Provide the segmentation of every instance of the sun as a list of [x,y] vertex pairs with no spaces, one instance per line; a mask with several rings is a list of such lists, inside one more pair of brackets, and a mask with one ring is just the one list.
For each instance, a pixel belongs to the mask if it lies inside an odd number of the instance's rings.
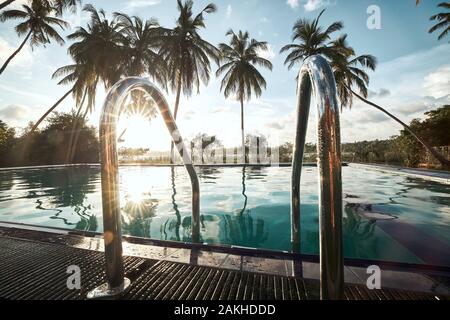
[[138,113],[134,113],[130,115],[124,115],[119,120],[117,130],[117,136],[120,137],[119,147],[134,148],[148,148],[155,151],[166,151],[170,149],[170,144],[171,138],[163,120],[158,114],[154,117],[149,117]]
[[150,143],[149,138],[149,133],[151,129],[151,123],[149,119],[143,116],[135,114],[127,117],[122,121],[119,121],[119,127],[118,134],[124,147],[134,148],[143,147],[148,147]]

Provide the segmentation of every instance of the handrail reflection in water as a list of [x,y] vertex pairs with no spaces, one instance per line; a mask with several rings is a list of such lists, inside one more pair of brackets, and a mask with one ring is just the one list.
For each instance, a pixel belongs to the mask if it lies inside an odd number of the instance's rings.
[[200,226],[199,181],[196,173],[178,130],[177,126],[164,97],[158,89],[149,81],[143,78],[131,77],[122,80],[112,87],[107,96],[104,104],[100,121],[101,180],[102,188],[102,199],[107,283],[89,292],[88,298],[100,298],[120,295],[129,286],[130,282],[124,275],[124,269],[122,253],[121,214],[119,199],[119,189],[117,143],[117,136],[116,127],[121,109],[129,93],[135,90],[142,91],[153,101],[160,112],[183,161],[191,180],[192,194],[192,242],[199,242]]
[[342,189],[341,166],[340,137],[339,110],[334,76],[331,68],[327,61],[321,56],[311,56],[305,60],[304,64],[299,73],[297,92],[298,96],[297,107],[297,120],[293,159],[291,183],[291,234],[292,250],[300,253],[300,182],[311,97],[313,93],[317,107],[317,141],[318,169],[320,185],[319,200],[320,265],[321,299],[339,299],[343,297],[344,278],[343,273],[342,215]]

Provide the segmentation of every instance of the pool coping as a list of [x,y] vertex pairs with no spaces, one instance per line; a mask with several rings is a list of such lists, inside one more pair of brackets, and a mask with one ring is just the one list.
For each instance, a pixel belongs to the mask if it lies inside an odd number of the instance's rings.
[[[56,169],[70,167],[100,167],[100,163],[80,163],[76,164],[63,164],[45,165],[31,166],[9,167],[0,167],[0,172],[5,171],[30,170],[45,169],[50,169],[54,168]],[[292,167],[291,163],[258,164],[252,163],[246,164],[238,163],[236,164],[194,164],[194,167],[207,168],[235,168],[246,167],[255,168],[288,167]],[[128,163],[119,163],[119,167],[146,167],[165,168],[180,167],[184,167],[184,164],[162,164]],[[307,167],[316,167],[318,163],[312,162],[306,162],[301,165]],[[349,166],[349,163],[343,161],[342,166]]]
[[412,168],[391,165],[375,164],[349,163],[349,167],[363,167],[372,170],[403,175],[430,181],[438,182],[444,184],[450,185],[450,172],[435,170]]
[[[414,177],[446,184],[450,184],[450,172],[445,171],[415,168],[411,168],[392,165],[382,164],[359,163],[349,162],[343,162],[342,167],[362,167],[383,172],[387,172]],[[6,171],[29,170],[60,168],[75,167],[100,167],[100,163],[80,163],[78,164],[64,164],[46,165],[32,166],[10,167],[0,167],[0,172]],[[216,167],[229,168],[247,167],[254,168],[287,167],[292,167],[292,163],[278,163],[274,164],[194,164],[194,167],[205,168],[212,168]],[[123,163],[118,165],[121,167],[151,167],[160,168],[183,167],[183,164],[157,164]],[[315,167],[318,165],[312,162],[303,163],[303,167]]]

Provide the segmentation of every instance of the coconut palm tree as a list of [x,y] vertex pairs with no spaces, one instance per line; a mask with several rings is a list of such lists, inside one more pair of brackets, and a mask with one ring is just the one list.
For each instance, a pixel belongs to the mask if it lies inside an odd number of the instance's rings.
[[[439,21],[429,30],[429,34],[439,30],[443,29],[443,30],[438,37],[439,40],[443,39],[450,31],[450,12],[444,12],[434,15],[429,19],[432,21]],[[445,9],[450,10],[450,2],[442,2],[437,6]]]
[[[46,0],[38,0],[42,3],[48,7],[51,8],[55,9],[55,10],[59,16],[61,16],[64,10],[69,10],[73,12],[75,12],[77,8],[78,4],[80,4],[82,0],[52,0],[54,1]],[[7,0],[1,3],[0,4],[0,10],[13,3],[16,0]]]
[[[293,39],[301,39],[301,43],[293,48],[285,45],[286,50],[292,49],[292,51],[285,61],[291,67],[297,63],[301,62],[309,56],[315,54],[323,54],[332,65],[338,89],[338,93],[342,107],[351,106],[354,96],[373,107],[384,113],[400,124],[409,132],[426,148],[440,161],[443,166],[449,166],[450,162],[441,155],[425,141],[421,138],[407,125],[398,118],[383,108],[367,99],[368,91],[369,77],[365,71],[359,67],[366,68],[374,70],[376,66],[376,59],[370,55],[366,55],[356,56],[353,48],[349,47],[346,42],[346,35],[341,36],[337,40],[328,42],[324,40],[320,42],[316,41],[316,36],[296,36],[299,32],[295,26]],[[318,20],[323,12],[312,22],[305,20],[300,23],[300,30],[309,30],[304,34],[314,35],[321,34]],[[357,86],[359,94],[353,90],[353,85]],[[337,28],[338,22],[335,28],[328,27],[333,30]],[[318,37],[323,39],[324,37]]]
[[[106,90],[118,81],[123,73],[123,63],[126,59],[123,53],[123,46],[125,39],[123,35],[120,31],[121,27],[115,18],[111,21],[106,18],[106,13],[102,10],[97,11],[93,5],[86,5],[83,10],[91,14],[90,20],[87,29],[80,27],[67,38],[77,41],[69,47],[69,52],[78,66],[81,66],[82,75],[80,85],[85,87],[84,95],[88,93],[88,103],[81,119],[85,119],[88,112],[92,111],[95,104],[95,98],[97,86],[100,79],[103,83]],[[78,122],[75,122],[71,135],[66,160],[67,164],[71,162],[75,155],[79,137]],[[78,107],[79,114],[83,107],[83,102]]]
[[8,65],[13,59],[22,49],[27,42],[30,41],[31,48],[38,45],[45,45],[50,43],[50,40],[54,40],[61,45],[65,43],[64,39],[62,38],[54,28],[54,26],[59,26],[63,31],[68,25],[66,22],[53,16],[52,10],[50,10],[38,0],[33,0],[30,5],[22,5],[22,10],[9,10],[5,11],[0,14],[0,21],[16,19],[24,20],[16,26],[15,31],[20,36],[26,35],[21,44],[4,63],[0,70],[0,74],[2,74]]
[[[120,63],[121,46],[123,38],[119,31],[119,27],[115,20],[109,21],[106,17],[104,10],[97,11],[92,5],[86,5],[83,10],[87,12],[91,15],[87,28],[80,27],[73,33],[68,36],[68,39],[76,41],[68,49],[69,53],[74,61],[73,64],[60,68],[54,73],[53,77],[65,77],[58,83],[62,85],[73,83],[69,91],[44,113],[34,125],[31,132],[33,132],[51,112],[55,110],[59,104],[71,94],[74,96],[79,115],[82,111],[86,95],[88,102],[84,110],[82,119],[86,118],[88,112],[93,110],[95,103],[95,97],[98,84],[100,80],[104,83],[105,88],[109,88],[113,84],[120,78]],[[66,162],[71,162],[74,156],[79,134],[77,130],[78,123],[74,123],[66,158]]]
[[248,32],[239,31],[236,35],[233,30],[229,30],[225,35],[231,36],[229,44],[221,43],[219,47],[221,51],[221,56],[223,60],[223,65],[217,70],[216,75],[218,78],[221,74],[225,73],[224,77],[221,83],[221,91],[223,91],[226,98],[235,93],[241,105],[241,126],[242,150],[245,151],[244,113],[244,100],[249,101],[253,94],[258,98],[262,93],[262,89],[266,88],[266,81],[257,68],[259,66],[272,70],[272,63],[260,55],[261,50],[268,50],[267,42],[260,42],[250,38]]
[[[219,65],[219,60],[220,52],[216,47],[205,40],[199,35],[199,30],[205,27],[205,19],[204,14],[209,14],[216,11],[216,7],[212,2],[196,15],[193,12],[193,0],[187,0],[183,3],[179,0],[177,0],[178,9],[180,13],[174,29],[162,29],[159,54],[164,58],[167,66],[169,84],[171,89],[176,92],[176,98],[174,110],[174,118],[176,119],[178,114],[180,99],[182,90],[185,96],[189,97],[192,93],[194,86],[199,93],[200,82],[206,85],[209,82],[211,69],[210,59]],[[173,155],[173,142],[171,148]]]
[[121,64],[122,74],[128,76],[140,76],[146,73],[155,80],[160,85],[165,88],[167,84],[165,61],[158,53],[161,29],[156,19],[152,18],[148,20],[144,21],[139,17],[135,16],[131,17],[123,13],[115,13],[114,15],[117,20],[121,32],[123,36],[123,55],[127,59],[122,59]]
[[109,20],[104,10],[98,10],[93,6],[89,4],[82,9],[90,14],[90,21],[87,28],[80,27],[73,33],[68,36],[68,40],[77,41],[69,47],[68,51],[75,61],[89,63],[95,71],[107,90],[121,78],[121,74],[122,62],[124,58],[123,51],[123,45],[125,40],[123,34],[120,32],[121,26],[116,19]]
[[[112,84],[116,79],[116,75],[113,76],[108,65],[108,60],[117,67],[117,41],[122,39],[117,35],[118,25],[107,20],[103,11],[98,12],[92,5],[87,5],[83,10],[91,13],[91,20],[86,29],[82,27],[78,27],[76,31],[67,37],[71,40],[79,40],[71,45],[68,50],[74,62],[72,65],[59,68],[54,74],[53,78],[62,76],[66,76],[59,84],[75,83],[57,102],[48,109],[32,127],[31,132],[35,131],[45,118],[53,111],[71,94],[75,94],[76,100],[83,96],[85,88],[90,87],[90,100],[89,106],[92,108],[96,88],[93,83],[97,84],[99,79],[103,80],[105,84]],[[93,81],[93,74],[97,80]],[[84,87],[84,83],[90,84]],[[108,54],[111,53],[112,59]]]
[[54,9],[57,14],[57,15],[61,16],[65,12],[63,11],[68,11],[72,13],[76,13],[79,4],[80,6],[82,2],[81,0],[52,0],[54,1],[43,0],[49,2],[50,6]]
[[0,10],[4,8],[14,2],[16,0],[7,0],[1,3],[0,4]]
[[[375,57],[371,55],[363,55],[357,56],[353,48],[349,46],[346,41],[347,35],[343,35],[330,44],[341,55],[336,55],[337,58],[331,61],[332,66],[336,81],[338,95],[341,103],[341,108],[346,106],[351,108],[354,95],[363,102],[379,110],[397,122],[431,153],[443,166],[450,166],[450,161],[448,160],[438,152],[424,139],[414,132],[411,127],[389,112],[384,108],[368,100],[367,101],[368,93],[369,77],[364,69],[368,69],[374,71],[376,67],[377,61]],[[358,94],[353,88],[356,86]]]
[[[140,18],[135,16],[131,17],[123,13],[115,13],[114,15],[118,22],[121,28],[120,32],[123,34],[123,58],[121,61],[121,74],[127,76],[137,76],[148,75],[162,87],[167,89],[167,70],[164,59],[157,53],[161,33],[161,29],[156,19],[152,18],[148,20],[144,21]],[[132,92],[132,103],[123,111],[129,114],[136,114],[152,119],[156,114],[156,110],[151,102],[144,99],[144,93],[140,91]],[[127,129],[125,128],[119,138],[119,142]]]
[[[66,66],[60,68],[53,74],[53,78],[59,77],[63,77],[61,81],[57,84],[62,85],[66,85],[73,82],[72,93],[75,101],[75,105],[78,109],[77,114],[70,137],[65,162],[67,163],[71,163],[75,155],[76,147],[77,146],[80,132],[78,129],[80,122],[84,122],[88,113],[94,109],[95,103],[96,90],[98,85],[99,77],[94,71],[91,65],[87,63],[79,63]],[[87,104],[85,107],[84,104],[87,97]],[[85,109],[82,116],[81,115],[83,108]]]
[[363,97],[367,98],[368,94],[369,76],[363,68],[366,68],[372,71],[376,70],[377,61],[376,57],[369,55],[364,55],[356,56],[354,49],[348,46],[347,41],[347,35],[345,34],[330,43],[330,47],[339,54],[335,55],[335,59],[331,60],[331,64],[336,81],[338,97],[341,103],[341,109],[347,106],[347,107],[351,108],[353,104],[353,95],[351,88],[355,85],[357,86],[358,90]]
[[305,19],[300,19],[294,24],[293,31],[292,40],[294,43],[288,44],[281,48],[280,53],[289,52],[284,63],[288,65],[288,69],[290,69],[297,63],[302,61],[312,55],[321,54],[328,58],[333,59],[336,53],[334,49],[328,46],[332,34],[337,31],[341,30],[343,27],[343,22],[334,22],[324,30],[319,25],[320,19],[325,10],[322,10],[316,19],[312,21]]

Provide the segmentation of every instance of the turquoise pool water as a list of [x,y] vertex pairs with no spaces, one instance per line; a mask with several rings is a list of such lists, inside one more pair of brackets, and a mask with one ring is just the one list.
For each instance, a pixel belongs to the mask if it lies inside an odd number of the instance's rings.
[[[431,264],[450,265],[450,186],[420,179],[355,166],[343,167],[343,187],[345,200],[343,224],[344,232],[344,252],[346,257]],[[290,168],[197,168],[201,185],[202,241],[211,244],[228,244],[277,250],[290,250],[290,226],[289,207]],[[79,230],[102,231],[100,171],[98,166],[86,166],[4,171],[0,171],[0,221]],[[190,216],[191,200],[190,183],[184,168],[150,167],[120,167],[121,204],[123,216],[123,233],[135,236],[178,241],[190,241]],[[304,167],[302,176],[301,217],[302,253],[318,254],[318,189],[317,168]]]

